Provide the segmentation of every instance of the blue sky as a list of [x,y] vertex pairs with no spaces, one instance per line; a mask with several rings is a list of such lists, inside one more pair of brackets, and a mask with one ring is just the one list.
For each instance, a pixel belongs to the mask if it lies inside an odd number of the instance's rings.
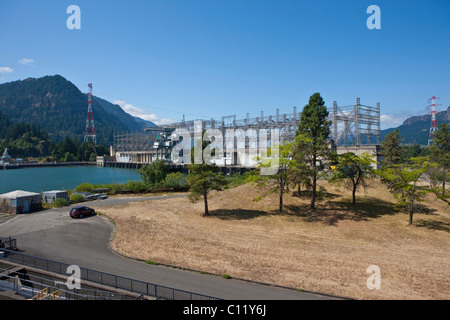
[[[382,128],[395,127],[411,115],[426,114],[427,98],[438,95],[442,110],[450,105],[450,0],[413,1],[389,0],[304,1],[298,0],[182,0],[112,1],[52,0],[46,1],[0,0],[0,83],[33,77],[60,74],[75,84],[81,91],[87,92],[87,83],[94,83],[94,95],[119,104],[127,111],[159,123],[182,119],[183,113],[188,119],[213,118],[234,114],[243,119],[248,112],[251,116],[274,114],[277,108],[283,113],[290,113],[295,105],[300,111],[313,93],[320,92],[329,108],[335,100],[340,105],[353,105],[358,96],[366,106],[381,102]],[[69,16],[66,12],[69,5],[78,5],[81,10],[81,30],[69,30],[65,24]],[[365,24],[370,15],[366,11],[371,4],[381,8],[381,30],[369,30]]]

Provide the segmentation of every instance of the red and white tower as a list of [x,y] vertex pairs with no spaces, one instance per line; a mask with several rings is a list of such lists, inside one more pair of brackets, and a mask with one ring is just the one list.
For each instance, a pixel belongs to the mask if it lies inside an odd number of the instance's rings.
[[437,99],[441,99],[439,98],[434,96],[427,101],[432,104],[426,107],[432,110],[431,113],[432,117],[431,118],[431,124],[430,129],[428,142],[428,146],[430,146],[433,142],[434,138],[434,134],[437,130],[438,129],[437,125],[436,114],[436,106],[440,106],[440,104],[436,104],[435,101]]
[[84,139],[84,141],[88,142],[92,142],[95,146],[96,142],[96,138],[94,122],[92,104],[92,83],[87,86],[89,87],[88,98],[88,108],[86,124]]

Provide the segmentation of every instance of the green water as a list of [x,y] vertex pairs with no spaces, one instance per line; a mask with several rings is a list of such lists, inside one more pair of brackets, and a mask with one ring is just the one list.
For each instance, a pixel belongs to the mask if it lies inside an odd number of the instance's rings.
[[46,168],[28,168],[4,170],[0,170],[0,194],[6,193],[11,191],[20,190],[36,192],[65,189],[72,189],[85,181],[92,184],[121,183],[125,183],[128,181],[139,181],[142,179],[136,169],[111,168],[105,167],[48,167]]

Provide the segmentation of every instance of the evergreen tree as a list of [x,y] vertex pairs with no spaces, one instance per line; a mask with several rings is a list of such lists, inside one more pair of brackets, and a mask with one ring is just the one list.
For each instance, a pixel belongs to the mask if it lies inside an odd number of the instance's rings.
[[439,129],[434,134],[434,138],[432,146],[431,145],[432,160],[437,163],[439,167],[442,171],[442,196],[445,197],[446,193],[446,181],[450,168],[450,136],[449,127],[446,123],[440,125]]
[[397,129],[386,135],[384,140],[381,145],[383,158],[382,165],[384,166],[395,165],[400,163],[401,159],[401,144],[400,146],[401,138]]
[[300,123],[296,134],[298,138],[297,141],[297,150],[303,155],[302,157],[311,171],[311,202],[310,207],[314,210],[317,190],[317,181],[319,173],[322,169],[322,166],[318,163],[330,158],[331,152],[329,137],[331,122],[327,120],[329,114],[324,101],[318,92],[310,97],[309,102],[303,109],[301,114]]

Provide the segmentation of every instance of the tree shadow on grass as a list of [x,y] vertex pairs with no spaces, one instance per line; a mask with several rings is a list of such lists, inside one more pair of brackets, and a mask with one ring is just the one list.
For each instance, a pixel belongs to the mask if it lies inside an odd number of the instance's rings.
[[426,206],[425,204],[421,203],[416,203],[414,206],[414,213],[417,213],[429,215],[437,215],[436,211],[438,210],[434,209],[433,209]]
[[214,217],[223,220],[248,220],[256,218],[263,215],[268,215],[271,213],[265,211],[257,210],[234,209],[217,209],[209,212],[210,213],[210,217]]
[[393,207],[392,203],[374,198],[366,198],[358,200],[354,206],[350,200],[333,201],[329,201],[325,203],[317,203],[313,211],[308,204],[302,205],[285,205],[285,214],[298,216],[299,217],[304,217],[306,222],[322,222],[328,225],[335,225],[340,221],[344,220],[359,221],[366,221],[370,219],[377,218],[386,215],[393,215],[399,211]]
[[418,227],[421,227],[426,228],[432,230],[437,230],[444,231],[450,233],[450,223],[439,220],[435,220],[431,221],[427,220],[416,220],[418,221],[414,224]]
[[[325,190],[319,190],[317,193],[316,197],[317,201],[321,201],[333,199],[340,197],[340,195],[338,194],[332,193]],[[311,199],[311,191],[305,190],[300,191],[300,193],[297,191],[293,191],[291,196],[296,197],[305,200]]]

